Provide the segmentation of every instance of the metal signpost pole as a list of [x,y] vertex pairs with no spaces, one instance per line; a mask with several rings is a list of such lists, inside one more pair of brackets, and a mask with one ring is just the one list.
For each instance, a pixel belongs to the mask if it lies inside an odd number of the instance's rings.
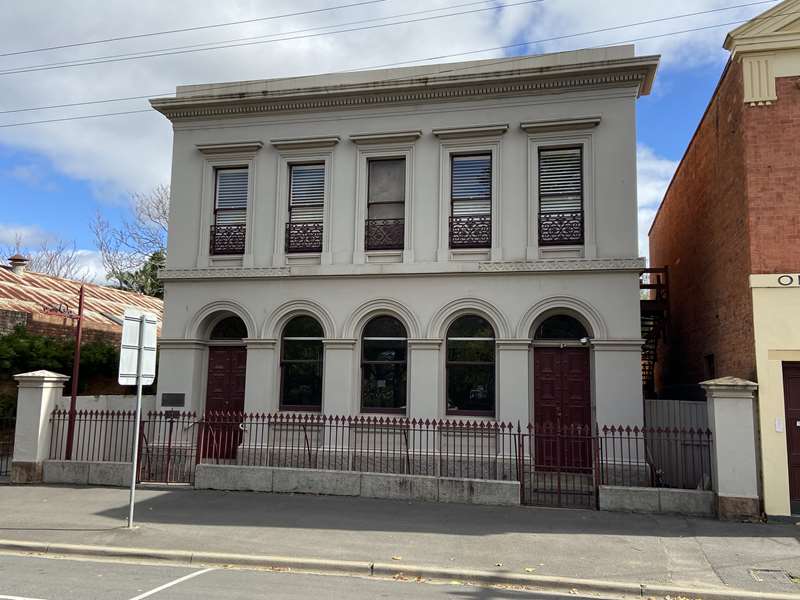
[[136,402],[135,423],[132,454],[132,466],[129,507],[128,528],[133,528],[135,493],[138,465],[139,440],[140,434],[141,407],[142,403],[142,369],[144,349],[144,334],[146,321],[146,317],[143,313],[139,319],[138,353],[137,360],[136,387]]
[[74,349],[70,405],[68,419],[68,426],[65,459],[70,461],[72,456],[74,432],[75,428],[78,383],[82,337],[84,302],[84,285],[81,285],[79,296],[79,306],[77,318],[77,324],[75,336],[75,349]]

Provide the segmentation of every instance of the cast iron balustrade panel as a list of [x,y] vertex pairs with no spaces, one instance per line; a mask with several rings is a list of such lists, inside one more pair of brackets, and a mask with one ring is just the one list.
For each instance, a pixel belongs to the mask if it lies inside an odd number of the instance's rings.
[[574,211],[570,212],[539,213],[539,242],[540,246],[573,245],[584,244],[584,218],[583,211]]
[[322,251],[323,222],[302,222],[290,223],[286,223],[285,244],[285,249],[287,253],[310,253]]
[[472,216],[450,216],[450,248],[491,248],[491,216],[486,215],[482,216],[470,215]]
[[404,247],[404,219],[368,219],[365,225],[365,246],[366,250],[402,250]]
[[246,224],[234,224],[232,225],[215,225],[211,227],[210,238],[210,255],[232,255],[243,254],[245,246]]

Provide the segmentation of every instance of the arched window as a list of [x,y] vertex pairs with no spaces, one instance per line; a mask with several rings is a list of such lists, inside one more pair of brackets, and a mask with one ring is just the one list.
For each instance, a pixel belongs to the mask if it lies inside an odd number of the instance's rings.
[[324,336],[322,326],[311,316],[298,316],[291,319],[283,329],[281,343],[281,383],[280,406],[281,410],[321,411],[322,394],[323,350],[322,340]]
[[215,324],[211,331],[209,338],[211,340],[240,340],[248,337],[247,328],[243,321],[237,316],[229,316],[222,319]]
[[495,410],[495,335],[491,324],[482,317],[475,315],[465,315],[455,320],[447,330],[446,355],[447,414],[494,416]]
[[571,316],[563,314],[558,314],[547,318],[539,325],[534,334],[534,339],[539,340],[579,340],[588,336],[586,329],[582,323],[575,318]]
[[361,412],[406,413],[407,366],[407,333],[403,324],[396,318],[389,316],[378,316],[369,321],[363,331],[361,345]]

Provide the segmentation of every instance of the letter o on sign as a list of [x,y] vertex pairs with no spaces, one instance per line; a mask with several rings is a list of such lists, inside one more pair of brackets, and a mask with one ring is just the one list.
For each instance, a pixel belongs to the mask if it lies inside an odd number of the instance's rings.
[[779,276],[778,281],[779,285],[784,286],[790,286],[794,284],[794,279],[792,276],[788,275],[783,275]]

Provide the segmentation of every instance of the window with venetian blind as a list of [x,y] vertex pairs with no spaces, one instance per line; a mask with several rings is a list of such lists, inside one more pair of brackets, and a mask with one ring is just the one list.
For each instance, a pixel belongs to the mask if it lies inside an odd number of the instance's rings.
[[325,167],[324,163],[290,165],[289,182],[289,221],[286,228],[286,253],[307,252],[322,252],[322,239],[325,189]]
[[248,199],[248,168],[227,168],[215,170],[215,189],[214,222],[211,229],[210,246],[210,254],[217,255],[243,254],[245,245],[247,205]]
[[451,157],[451,195],[450,248],[482,248],[491,246],[492,159],[490,153],[469,155],[455,155]]
[[540,246],[575,245],[584,243],[584,183],[583,154],[581,146],[570,148],[540,149],[538,159],[539,215],[539,242]]
[[367,220],[365,226],[365,250],[392,250],[404,248],[405,227],[405,196],[406,162],[405,158],[368,159],[367,204]]

